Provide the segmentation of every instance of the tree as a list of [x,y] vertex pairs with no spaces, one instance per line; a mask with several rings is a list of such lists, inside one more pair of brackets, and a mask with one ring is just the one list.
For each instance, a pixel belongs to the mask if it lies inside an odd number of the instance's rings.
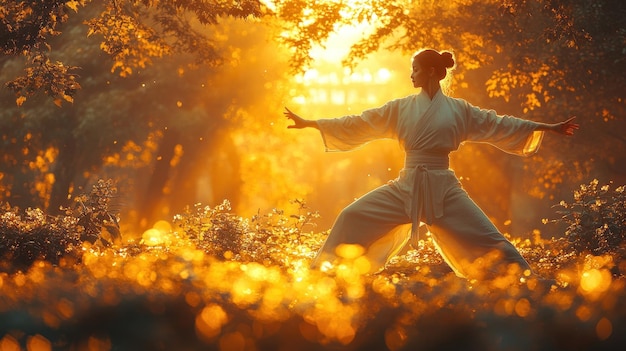
[[[50,108],[44,97],[35,95],[20,107],[11,108],[10,96],[6,96],[6,108],[0,114],[0,122],[6,158],[0,165],[0,171],[6,184],[3,197],[20,206],[35,206],[54,211],[71,200],[68,196],[83,188],[94,178],[112,174],[123,182],[123,207],[139,210],[139,218],[146,218],[146,225],[163,216],[156,209],[170,208],[178,210],[199,200],[194,197],[198,179],[207,162],[215,162],[217,172],[211,177],[215,201],[221,202],[226,196],[234,205],[241,185],[238,152],[227,133],[241,123],[237,116],[249,106],[264,97],[268,86],[276,86],[274,81],[283,77],[283,63],[275,58],[276,48],[265,45],[267,25],[224,18],[212,32],[203,34],[214,44],[222,65],[199,63],[196,55],[183,53],[166,57],[122,77],[109,68],[110,56],[101,54],[98,41],[85,39],[89,29],[80,24],[99,9],[89,8],[65,22],[64,35],[52,38],[47,44],[56,49],[50,53],[59,61],[76,63],[80,68],[82,87],[76,94],[73,103]],[[19,68],[21,60],[7,60],[2,74],[13,75]],[[217,161],[224,150],[229,150],[225,159]],[[34,192],[34,185],[40,183],[41,191]],[[198,31],[202,24],[196,23],[193,28]]]
[[36,1],[4,2],[0,9],[2,16],[2,31],[0,35],[0,45],[5,55],[23,55],[27,57],[26,73],[6,85],[16,93],[18,106],[39,90],[54,98],[58,105],[63,99],[70,102],[79,87],[76,74],[71,72],[75,67],[52,61],[48,58],[49,43],[53,37],[61,34],[60,27],[67,22],[71,11],[78,12],[79,8],[96,7],[95,16],[84,21],[89,28],[88,35],[98,35],[102,37],[100,48],[114,59],[112,70],[125,77],[137,69],[144,68],[154,59],[172,53],[193,53],[200,64],[217,64],[221,61],[215,42],[196,28],[195,23],[207,26],[218,24],[220,18],[227,17],[244,18],[261,16],[266,9],[259,0],[240,0],[227,3],[219,1],[162,1],[140,0],[93,2],[89,0],[57,0],[53,1]]
[[[56,48],[50,54],[55,55],[60,62],[72,61],[80,65],[80,73],[86,76],[82,89],[74,92],[82,98],[70,105],[62,105],[54,95],[58,109],[50,109],[40,97],[32,96],[38,104],[18,109],[5,108],[1,121],[6,159],[0,169],[8,185],[5,193],[18,205],[48,208],[53,211],[68,203],[68,193],[85,185],[91,174],[101,171],[105,158],[119,154],[128,143],[141,145],[153,135],[157,142],[168,141],[159,134],[169,130],[184,136],[187,142],[175,141],[170,147],[184,145],[186,154],[179,166],[194,163],[192,141],[197,144],[199,139],[205,140],[205,145],[215,139],[214,134],[222,128],[233,97],[225,97],[218,86],[210,85],[210,76],[221,59],[217,51],[230,27],[226,24],[209,34],[204,34],[204,43],[211,42],[213,47],[204,47],[193,54],[178,53],[181,59],[165,61],[156,69],[136,69],[148,64],[136,60],[150,48],[136,43],[123,43],[119,36],[129,28],[120,28],[117,34],[110,31],[105,33],[106,42],[117,41],[133,49],[131,56],[125,48],[121,49],[123,59],[113,54],[113,68],[106,69],[108,58],[98,53],[102,46],[96,41],[82,39],[92,30],[79,24],[97,12],[104,18],[114,10],[107,6],[101,14],[100,8],[92,7],[65,21],[65,37],[44,38],[47,46]],[[15,73],[20,61],[12,60],[5,65],[4,74]],[[192,27],[180,40],[192,40],[189,33],[199,35],[198,24],[187,23]],[[31,70],[25,80],[41,81],[40,71]],[[202,22],[217,21],[217,14],[203,14]],[[200,91],[213,90],[206,101],[200,101]],[[35,192],[32,186],[41,182],[42,191]],[[160,195],[164,184],[160,181],[155,184]],[[29,43],[31,50],[37,51],[38,44]],[[53,153],[53,157],[45,158],[46,149]],[[199,11],[200,4],[188,4]],[[24,103],[24,96],[20,96],[18,104]],[[186,30],[181,22],[179,30]],[[194,49],[188,42],[187,49]],[[118,6],[124,3],[111,2]],[[123,73],[121,78],[114,73]]]

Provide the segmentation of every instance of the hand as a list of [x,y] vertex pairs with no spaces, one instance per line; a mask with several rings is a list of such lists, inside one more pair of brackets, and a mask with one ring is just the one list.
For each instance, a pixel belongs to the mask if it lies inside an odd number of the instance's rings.
[[562,122],[554,124],[552,130],[558,133],[570,136],[574,134],[575,131],[579,129],[579,124],[573,122],[576,117],[574,116]]
[[285,106],[285,110],[284,114],[286,118],[291,120],[295,123],[292,125],[288,125],[287,129],[288,128],[293,129],[291,128],[300,129],[308,127],[316,127],[317,123],[314,121],[306,120],[294,113],[286,107]]

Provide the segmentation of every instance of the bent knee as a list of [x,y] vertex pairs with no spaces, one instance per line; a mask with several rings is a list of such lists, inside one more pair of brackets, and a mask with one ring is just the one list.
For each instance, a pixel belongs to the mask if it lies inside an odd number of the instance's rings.
[[358,206],[356,206],[353,204],[344,208],[339,214],[337,218],[337,220],[352,220],[361,217],[363,217],[363,209]]

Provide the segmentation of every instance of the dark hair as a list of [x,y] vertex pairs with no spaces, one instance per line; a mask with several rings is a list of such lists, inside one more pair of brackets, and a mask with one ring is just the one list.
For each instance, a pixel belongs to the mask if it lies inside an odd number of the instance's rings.
[[447,69],[455,67],[455,62],[452,52],[444,51],[440,53],[438,51],[431,49],[424,49],[417,52],[414,56],[414,60],[416,60],[422,68],[428,68],[433,67],[438,79],[441,80],[445,78],[447,73]]

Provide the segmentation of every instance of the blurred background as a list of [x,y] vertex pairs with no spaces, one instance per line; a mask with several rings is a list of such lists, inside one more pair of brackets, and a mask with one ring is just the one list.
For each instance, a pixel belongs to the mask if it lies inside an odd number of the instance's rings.
[[[0,89],[0,201],[24,208],[37,207],[55,215],[77,195],[88,191],[98,179],[114,179],[118,192],[114,202],[125,234],[137,235],[160,219],[168,220],[196,202],[213,207],[228,199],[235,214],[247,217],[276,208],[288,208],[296,198],[320,214],[317,230],[328,230],[338,212],[357,197],[397,176],[404,155],[394,140],[375,141],[358,150],[344,153],[326,153],[317,130],[290,130],[282,113],[285,105],[305,118],[318,119],[354,114],[416,92],[410,83],[411,55],[422,47],[454,51],[458,65],[449,82],[450,94],[499,113],[552,123],[576,115],[582,128],[572,139],[548,134],[539,153],[531,158],[514,157],[485,144],[465,144],[452,157],[452,166],[471,196],[502,231],[525,238],[536,229],[549,238],[563,232],[542,224],[542,219],[557,217],[552,206],[570,197],[579,185],[597,178],[601,184],[626,184],[624,76],[625,56],[624,5],[620,2],[549,1],[540,6],[520,1],[507,2],[458,0],[440,4],[428,1],[260,2],[265,12],[258,18],[221,17],[218,23],[208,25],[192,22],[191,26],[211,40],[219,58],[215,64],[199,63],[192,51],[126,64],[103,48],[103,30],[93,32],[84,22],[99,15],[103,9],[87,3],[56,28],[62,33],[48,39],[50,60],[74,65],[80,87],[67,103],[40,92],[16,103],[15,90]],[[23,73],[29,59],[21,55],[0,56],[0,80],[7,83]],[[158,48],[136,46],[144,52]]]

